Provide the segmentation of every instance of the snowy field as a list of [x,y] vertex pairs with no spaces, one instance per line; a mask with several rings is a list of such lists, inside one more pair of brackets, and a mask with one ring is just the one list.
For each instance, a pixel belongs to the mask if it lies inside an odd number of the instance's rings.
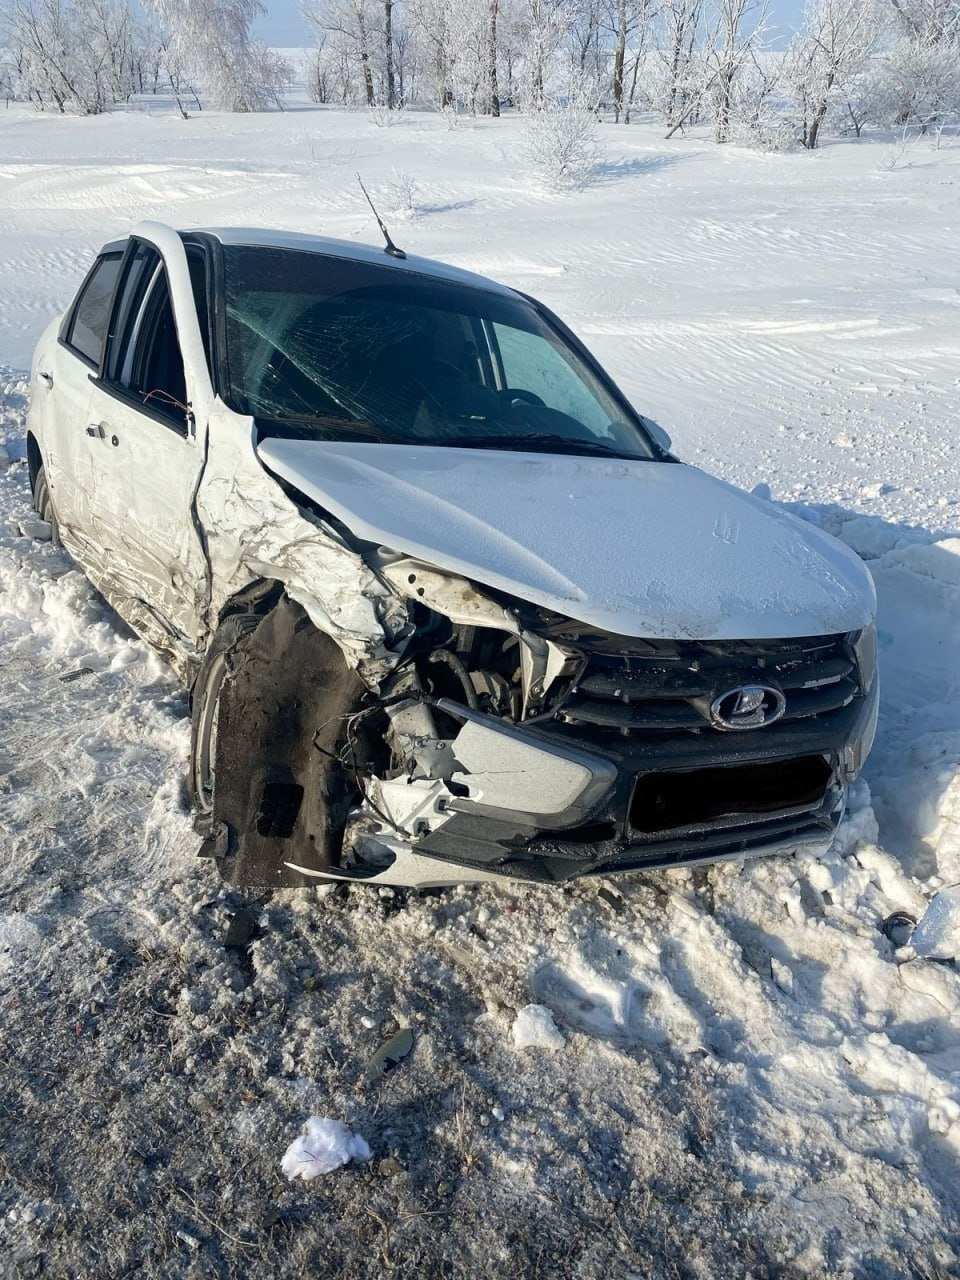
[[[923,948],[895,947],[880,926],[896,910],[920,919],[937,892],[960,882],[960,288],[960,144],[865,142],[768,157],[688,136],[664,143],[655,125],[603,129],[604,162],[586,191],[557,197],[530,187],[517,120],[444,123],[415,113],[382,130],[362,115],[307,109],[249,117],[148,111],[83,119],[42,117],[14,106],[0,113],[0,664],[0,1276],[351,1276],[538,1277],[949,1277],[960,1264],[960,922],[937,898]],[[22,435],[30,353],[43,324],[66,304],[98,246],[146,216],[186,225],[260,224],[377,241],[353,175],[359,169],[402,246],[488,274],[541,297],[585,338],[643,412],[670,430],[680,456],[784,502],[842,537],[870,562],[880,597],[882,709],[878,746],[830,856],[582,883],[553,891],[508,885],[419,895],[342,888],[243,900],[199,862],[180,784],[188,745],[187,699],[57,550],[18,535],[29,501]],[[373,1154],[310,1182],[286,1180],[280,1160],[311,1114],[343,1121]],[[557,1029],[540,1048],[514,1038],[516,1013],[532,1002],[551,1010]],[[388,1034],[409,1025],[412,1052],[381,1079],[367,1065]],[[402,173],[415,179],[414,211],[397,209]]]

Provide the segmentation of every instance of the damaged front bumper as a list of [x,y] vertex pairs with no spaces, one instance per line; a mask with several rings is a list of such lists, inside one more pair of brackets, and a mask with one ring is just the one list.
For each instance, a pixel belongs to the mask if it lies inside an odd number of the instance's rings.
[[689,865],[720,860],[826,850],[843,815],[847,789],[868,754],[876,728],[878,695],[876,680],[871,690],[825,722],[814,717],[734,735],[679,735],[586,746],[568,727],[555,723],[512,724],[446,699],[437,700],[435,709],[459,722],[459,733],[436,750],[419,754],[415,775],[371,780],[367,800],[348,828],[341,866],[317,870],[289,861],[290,868],[323,879],[421,886],[510,878],[552,884],[585,875]]

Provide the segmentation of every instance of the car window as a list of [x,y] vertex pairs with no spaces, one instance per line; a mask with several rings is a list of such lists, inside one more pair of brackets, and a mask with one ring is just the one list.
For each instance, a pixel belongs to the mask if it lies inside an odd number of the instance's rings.
[[[393,443],[485,448],[537,448],[649,459],[655,456],[631,411],[563,333],[526,299],[414,272],[294,250],[229,245],[224,248],[227,397],[233,408],[256,417],[260,434],[298,434],[323,439],[375,439]],[[498,347],[509,356],[511,379]]]
[[532,393],[555,409],[582,423],[598,435],[604,435],[609,421],[597,399],[573,367],[568,356],[555,345],[545,342],[536,333],[495,322],[493,326],[507,389]]
[[186,430],[188,413],[184,366],[174,318],[172,303],[165,270],[161,267],[155,275],[144,303],[128,378],[125,385],[144,405],[168,418],[179,428]]
[[114,309],[111,333],[105,366],[105,379],[124,385],[128,382],[138,328],[142,319],[149,287],[160,266],[160,255],[154,247],[144,242],[138,242],[126,259]]
[[93,365],[98,367],[110,317],[113,297],[123,255],[116,253],[101,257],[83,285],[75,305],[66,341],[69,346]]

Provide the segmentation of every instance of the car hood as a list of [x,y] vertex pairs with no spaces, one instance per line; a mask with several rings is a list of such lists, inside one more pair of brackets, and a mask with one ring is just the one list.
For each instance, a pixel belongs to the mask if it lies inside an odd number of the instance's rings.
[[798,637],[859,629],[872,618],[876,602],[870,573],[846,546],[776,506],[684,464],[427,446],[266,439],[257,446],[260,458],[269,469],[338,518],[358,538],[380,544],[588,624],[626,636],[703,639]]

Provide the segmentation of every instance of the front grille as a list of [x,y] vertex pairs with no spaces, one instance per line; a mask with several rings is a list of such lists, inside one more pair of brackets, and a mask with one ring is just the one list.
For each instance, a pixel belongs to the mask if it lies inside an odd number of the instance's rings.
[[720,694],[746,684],[765,684],[782,691],[787,705],[780,723],[830,715],[849,705],[859,694],[858,677],[848,635],[768,641],[634,642],[629,652],[610,653],[591,645],[580,674],[554,709],[554,718],[563,723],[626,736],[661,732],[722,733],[711,721],[710,705]]

